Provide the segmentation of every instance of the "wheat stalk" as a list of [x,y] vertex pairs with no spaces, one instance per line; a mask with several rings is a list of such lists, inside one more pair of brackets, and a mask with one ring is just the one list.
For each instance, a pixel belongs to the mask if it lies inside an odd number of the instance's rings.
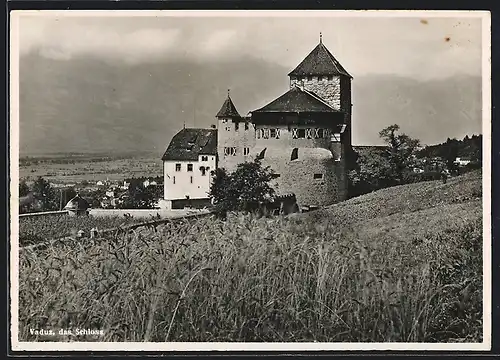
[[203,271],[209,269],[208,267],[204,267],[200,269],[195,273],[193,275],[189,280],[183,290],[178,300],[177,301],[170,323],[165,339],[166,343],[167,342],[170,335],[171,329],[172,329],[176,314],[178,310],[180,303],[184,298],[189,285],[196,276]]

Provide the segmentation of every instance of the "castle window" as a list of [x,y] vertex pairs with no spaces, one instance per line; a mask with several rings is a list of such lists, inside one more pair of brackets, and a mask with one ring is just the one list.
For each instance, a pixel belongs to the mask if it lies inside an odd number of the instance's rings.
[[190,176],[190,182],[192,185],[193,181],[193,176]]
[[324,136],[324,131],[325,130],[321,129],[316,128],[315,131],[315,137],[316,139],[323,138]]
[[331,135],[331,142],[339,142],[341,141],[341,137],[340,133],[335,133]]
[[187,170],[188,172],[192,172],[193,170],[193,164],[188,164],[187,166]]
[[243,152],[244,156],[250,155],[249,154],[249,148],[247,147],[246,146],[243,150]]
[[224,150],[224,155],[229,156],[236,156],[236,147],[225,147]]
[[177,172],[181,171],[181,164],[179,163],[178,162],[175,166],[175,171]]
[[307,76],[307,79],[308,81],[312,81],[313,77],[311,76]]
[[247,122],[245,122],[245,130],[249,130],[249,123]]
[[278,139],[280,138],[281,130],[282,129],[276,129],[272,128],[274,129],[269,129],[269,136],[270,138],[274,138]]
[[323,174],[321,174],[317,173],[313,175],[313,178],[319,180],[323,179]]
[[328,80],[331,80],[329,81],[333,80],[333,76],[331,75],[329,75],[328,78]]
[[231,131],[231,127],[230,126],[226,126],[225,130],[226,128],[226,131]]
[[238,131],[239,129],[239,124],[237,121],[235,124],[235,130]]
[[203,161],[208,161],[208,156],[202,156],[201,159]]
[[176,182],[175,176],[173,176],[173,184],[177,183]]
[[[306,129],[297,129],[293,129],[292,132],[292,137],[293,139],[306,138]],[[307,130],[311,130],[309,129],[307,129]]]
[[291,156],[291,161],[298,159],[298,148],[294,148],[292,151]]
[[206,168],[202,166],[200,168],[201,174],[202,176],[206,176],[207,168]]

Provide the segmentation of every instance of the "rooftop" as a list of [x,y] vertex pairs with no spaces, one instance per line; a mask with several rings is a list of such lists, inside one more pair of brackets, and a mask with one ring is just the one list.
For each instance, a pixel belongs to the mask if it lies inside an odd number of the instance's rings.
[[321,36],[320,38],[320,42],[306,57],[295,69],[288,74],[290,76],[323,75],[340,75],[352,77],[343,67],[331,53],[322,42]]
[[64,208],[64,210],[72,210],[76,211],[79,210],[86,210],[90,207],[89,203],[78,195],[75,196],[75,197],[68,201],[68,202]]
[[164,160],[197,161],[199,155],[217,155],[217,129],[188,128],[184,128],[173,137],[169,145],[162,158]]
[[304,90],[297,86],[294,86],[287,92],[263,107],[259,109],[252,111],[252,113],[256,113],[277,112],[281,113],[300,112],[340,112],[329,105],[317,95],[310,91]]
[[238,118],[241,117],[236,108],[229,95],[229,90],[228,92],[228,96],[224,102],[221,108],[217,114],[216,117],[220,118],[229,117],[229,118],[234,117]]

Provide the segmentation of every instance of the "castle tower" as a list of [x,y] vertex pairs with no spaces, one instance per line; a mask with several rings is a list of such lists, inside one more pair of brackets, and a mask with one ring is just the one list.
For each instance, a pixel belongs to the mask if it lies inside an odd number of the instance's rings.
[[350,167],[352,150],[351,139],[351,77],[324,45],[320,34],[320,42],[289,75],[290,81],[290,89],[279,97],[259,109],[252,111],[252,121],[256,132],[255,149],[264,164],[271,167],[278,175],[273,186],[279,192],[291,192],[295,194],[299,205],[325,206],[346,199],[348,182],[347,173]]
[[216,116],[217,120],[218,138],[218,149],[219,167],[224,168],[229,171],[233,171],[239,163],[247,161],[251,159],[250,150],[254,145],[255,141],[255,132],[249,118],[243,117],[239,114],[231,98],[228,89],[228,95],[221,108]]
[[323,43],[322,35],[320,32],[320,39],[319,43],[294,70],[289,73],[290,83],[290,87],[298,86],[317,95],[337,111],[344,113],[344,122],[345,126],[342,139],[347,151],[351,151],[352,143],[351,135],[352,111],[351,82],[352,77],[326,47]]

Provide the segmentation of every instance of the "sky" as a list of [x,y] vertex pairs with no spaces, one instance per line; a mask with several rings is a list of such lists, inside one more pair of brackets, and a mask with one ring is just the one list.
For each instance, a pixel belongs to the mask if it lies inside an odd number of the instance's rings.
[[105,17],[85,17],[52,15],[38,16],[24,15],[19,20],[19,48],[21,55],[36,50],[43,56],[67,61],[82,54],[131,63],[138,63],[171,58],[187,58],[193,60],[237,58],[243,56],[253,56],[293,68],[311,49],[311,43],[318,43],[320,31],[327,47],[354,77],[377,74],[392,74],[411,78],[430,79],[444,78],[460,74],[481,76],[481,19],[469,17],[437,17],[433,16],[393,17],[341,17],[326,15],[324,11],[321,16],[299,16],[308,12],[304,11],[284,16],[258,16],[195,16]]

